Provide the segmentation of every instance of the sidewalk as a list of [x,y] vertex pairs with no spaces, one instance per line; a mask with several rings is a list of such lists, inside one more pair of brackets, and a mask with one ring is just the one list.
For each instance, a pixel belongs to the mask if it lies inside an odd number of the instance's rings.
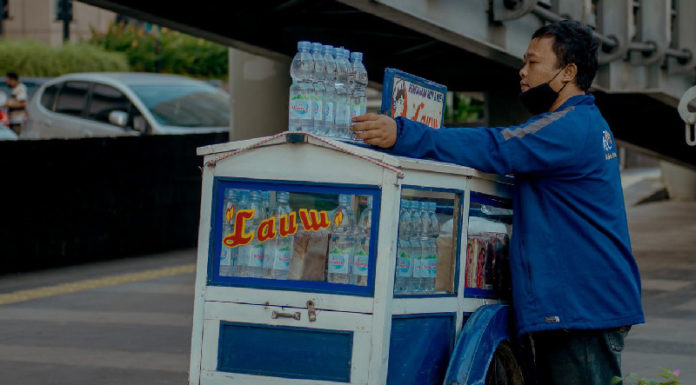
[[681,373],[679,377],[682,385],[696,385],[696,202],[661,201],[626,208],[633,250],[642,276],[643,303],[647,324],[634,326],[627,339],[623,359],[623,374],[634,373],[655,380],[663,367],[672,370],[679,368]]

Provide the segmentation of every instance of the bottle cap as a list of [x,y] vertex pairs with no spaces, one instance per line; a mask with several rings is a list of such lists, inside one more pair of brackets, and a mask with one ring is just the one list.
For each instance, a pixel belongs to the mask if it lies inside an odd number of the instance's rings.
[[298,50],[307,49],[308,49],[311,47],[311,43],[308,41],[298,41],[297,46]]
[[321,52],[323,47],[321,43],[317,42],[313,42],[311,45],[312,49],[312,51],[319,52]]
[[351,55],[351,60],[354,61],[362,61],[363,55],[361,52],[353,52]]

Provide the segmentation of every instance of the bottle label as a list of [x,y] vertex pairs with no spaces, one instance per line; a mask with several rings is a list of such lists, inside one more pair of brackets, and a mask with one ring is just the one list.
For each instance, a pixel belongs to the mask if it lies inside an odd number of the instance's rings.
[[427,277],[432,278],[436,278],[437,274],[438,260],[438,256],[434,254],[428,256],[427,263]]
[[328,122],[329,123],[333,123],[334,121],[334,103],[332,102],[327,102],[325,103],[324,104],[324,121]]
[[303,95],[298,95],[293,97],[290,101],[290,119],[311,120],[313,115],[310,112],[310,105],[309,101]]
[[291,257],[290,248],[287,246],[280,248],[277,251],[275,263],[273,267],[276,270],[288,270],[289,268]]
[[250,250],[251,254],[251,258],[249,258],[249,267],[263,267],[264,250],[264,246],[261,244],[256,244]]
[[232,259],[231,257],[232,251],[229,247],[223,246],[220,258],[220,265],[230,266],[232,263]]
[[369,258],[368,254],[364,250],[360,250],[355,256],[354,267],[354,274],[362,276],[368,276]]
[[343,249],[335,248],[329,252],[328,267],[328,273],[348,274],[349,270],[349,265],[348,265],[350,254],[350,249]]
[[322,115],[323,109],[322,100],[318,98],[313,98],[312,103],[313,118],[315,121],[319,121],[323,120],[323,116]]
[[403,277],[407,277],[411,276],[411,256],[408,254],[402,251],[397,259],[397,276]]
[[353,118],[360,115],[360,106],[358,105],[352,105],[350,111],[351,109],[351,113],[350,116],[352,122],[352,118]]

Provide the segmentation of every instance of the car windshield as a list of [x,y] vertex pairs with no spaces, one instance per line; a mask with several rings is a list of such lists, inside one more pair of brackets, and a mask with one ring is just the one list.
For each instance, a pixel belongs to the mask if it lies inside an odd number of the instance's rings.
[[222,91],[203,85],[190,85],[135,85],[130,87],[150,111],[158,123],[167,126],[196,127],[225,127],[229,125],[229,96]]

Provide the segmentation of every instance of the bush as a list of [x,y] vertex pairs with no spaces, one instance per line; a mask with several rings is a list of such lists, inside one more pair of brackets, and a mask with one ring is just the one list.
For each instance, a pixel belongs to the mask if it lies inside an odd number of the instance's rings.
[[161,28],[158,32],[146,32],[143,27],[137,28],[133,25],[128,25],[122,22],[118,24],[111,23],[106,32],[102,33],[92,29],[91,43],[110,51],[123,52],[127,57],[132,70],[142,72],[159,72],[184,75],[201,78],[228,78],[228,48],[222,45],[165,28]]
[[0,39],[0,52],[4,52],[0,57],[0,71],[16,71],[20,76],[29,77],[52,77],[75,72],[96,72],[111,71],[118,72],[130,70],[126,57],[122,53],[108,52],[102,48],[85,43],[68,43],[59,47],[52,47],[40,41],[31,39],[20,39],[16,40]]

